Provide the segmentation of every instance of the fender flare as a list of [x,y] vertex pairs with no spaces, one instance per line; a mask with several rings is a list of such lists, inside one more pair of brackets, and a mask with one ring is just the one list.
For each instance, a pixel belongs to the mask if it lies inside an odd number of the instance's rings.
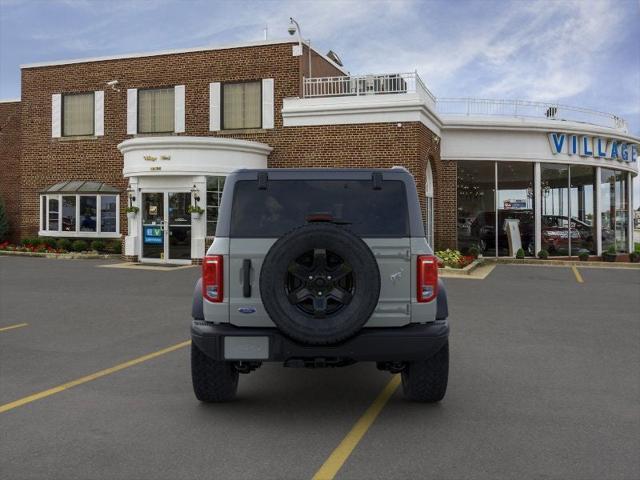
[[192,308],[192,318],[195,320],[204,320],[203,306],[202,285],[202,278],[199,278],[196,282],[193,295]]
[[448,304],[446,290],[444,284],[441,279],[438,279],[438,286],[437,305],[436,320],[444,320],[448,318]]

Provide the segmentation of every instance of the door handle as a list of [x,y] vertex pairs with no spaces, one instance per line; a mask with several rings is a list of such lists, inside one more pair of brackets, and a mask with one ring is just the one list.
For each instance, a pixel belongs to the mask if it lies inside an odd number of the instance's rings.
[[251,263],[251,259],[244,259],[243,262],[243,297],[247,298],[251,297],[251,285],[250,281]]

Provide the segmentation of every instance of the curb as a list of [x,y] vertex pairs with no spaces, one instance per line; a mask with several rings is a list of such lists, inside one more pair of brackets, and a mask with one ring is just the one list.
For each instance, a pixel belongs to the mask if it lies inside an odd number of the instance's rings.
[[439,274],[440,272],[448,276],[467,276],[472,274],[472,272],[485,263],[486,259],[476,259],[471,263],[463,268],[459,269],[446,266],[439,269]]
[[74,259],[121,259],[121,254],[81,253],[59,253],[21,252],[0,250],[0,255],[12,256],[35,257],[39,257],[53,259],[71,260]]
[[571,266],[593,268],[631,269],[640,269],[640,263],[621,262],[587,261],[557,260],[525,259],[501,258],[486,258],[486,262],[491,262],[499,264],[545,266]]

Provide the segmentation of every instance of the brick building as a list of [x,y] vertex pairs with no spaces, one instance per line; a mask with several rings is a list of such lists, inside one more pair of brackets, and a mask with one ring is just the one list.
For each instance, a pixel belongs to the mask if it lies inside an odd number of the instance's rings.
[[[560,255],[585,249],[598,254],[612,242],[619,251],[628,251],[631,241],[631,177],[637,174],[637,138],[628,134],[624,122],[615,116],[550,104],[495,102],[434,98],[416,73],[353,76],[331,59],[303,46],[301,55],[296,41],[267,41],[258,43],[22,65],[21,100],[0,103],[0,186],[12,227],[11,240],[32,236],[123,239],[125,256],[142,260],[188,262],[203,256],[207,239],[214,235],[218,203],[226,175],[237,168],[324,167],[405,167],[414,175],[425,214],[428,240],[438,248],[479,248],[487,255],[511,255],[518,244],[531,253],[545,247],[554,247]],[[509,219],[519,224],[518,243],[504,232]],[[203,213],[188,214],[188,206],[203,208]],[[571,184],[571,168],[581,184]],[[552,239],[559,231],[564,243]],[[564,222],[570,216],[581,223]]]

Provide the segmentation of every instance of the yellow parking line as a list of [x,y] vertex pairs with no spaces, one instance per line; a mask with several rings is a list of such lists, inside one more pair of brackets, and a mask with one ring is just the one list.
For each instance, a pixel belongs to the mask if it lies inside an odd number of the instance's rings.
[[191,341],[189,340],[143,356],[80,378],[61,385],[17,400],[0,406],[0,413],[8,411],[35,401],[61,392],[71,388],[105,376],[133,366],[190,345]]
[[28,323],[21,323],[19,324],[11,325],[9,326],[0,328],[0,332],[14,329],[23,327],[28,326]]
[[386,386],[338,446],[315,474],[312,480],[332,480],[341,468],[375,420],[400,384],[400,375],[396,374]]
[[578,270],[575,265],[572,267],[573,272],[578,283],[584,283],[584,282],[583,278]]

